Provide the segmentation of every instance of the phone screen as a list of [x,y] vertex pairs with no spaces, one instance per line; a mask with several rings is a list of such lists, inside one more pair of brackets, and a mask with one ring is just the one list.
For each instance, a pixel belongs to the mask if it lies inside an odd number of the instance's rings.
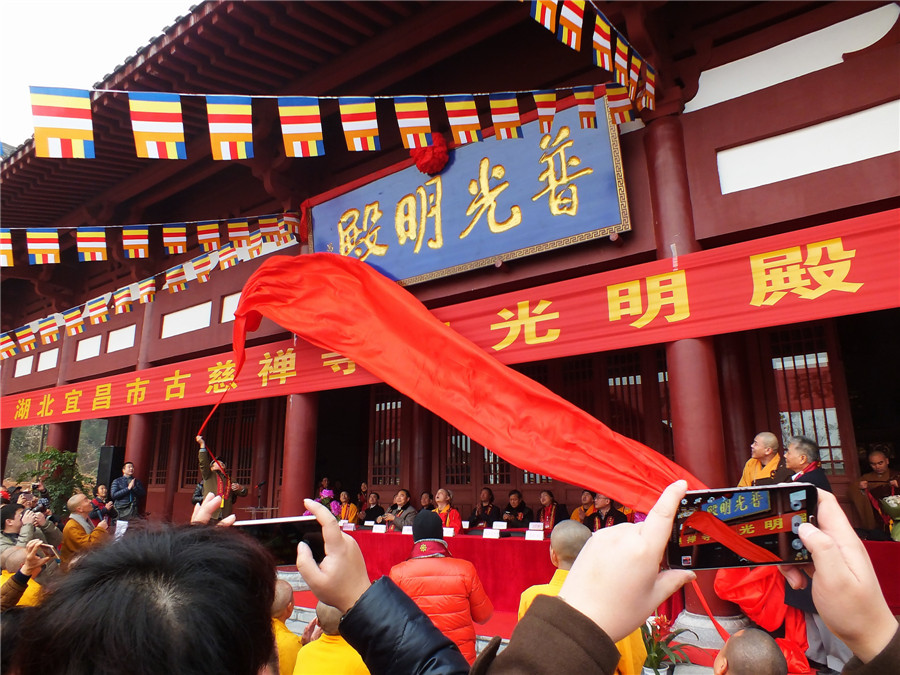
[[291,517],[240,521],[234,523],[234,527],[239,527],[248,534],[258,540],[274,557],[277,565],[292,565],[296,563],[297,555],[297,545],[304,540],[310,547],[317,564],[325,557],[321,528],[314,516]]
[[798,564],[811,562],[811,555],[797,535],[799,525],[804,522],[815,522],[818,495],[815,487],[804,482],[767,486],[697,491],[689,491],[682,500],[676,515],[667,551],[668,566],[672,568],[707,569],[775,564]]

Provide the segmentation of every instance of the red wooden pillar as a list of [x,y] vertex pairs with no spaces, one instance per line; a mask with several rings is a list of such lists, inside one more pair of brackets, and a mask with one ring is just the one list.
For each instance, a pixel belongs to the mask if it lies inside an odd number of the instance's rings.
[[67,422],[51,423],[48,428],[48,433],[46,447],[73,452],[77,452],[81,424],[80,420],[79,421]]
[[[714,343],[712,338],[680,340],[666,344],[666,349],[675,461],[711,487],[728,485],[722,416]],[[701,250],[695,235],[681,121],[679,116],[665,116],[650,122],[644,140],[647,160],[658,258],[671,258]],[[700,572],[698,580],[714,614],[718,616],[732,616],[740,613],[736,606],[719,599],[712,590],[713,573]],[[687,611],[701,615],[704,610],[695,594],[687,587],[685,594]],[[673,269],[677,269],[677,262],[673,260]]]
[[5,476],[9,449],[11,441],[12,427],[0,429],[0,478],[6,477]]
[[313,393],[287,395],[281,495],[278,515],[282,517],[300,515],[304,512],[303,498],[312,496],[315,479],[315,465],[318,409],[318,395]]
[[[174,502],[181,482],[179,472],[182,463],[184,435],[183,431],[184,421],[184,411],[180,409],[175,409],[172,415],[168,442],[169,446],[166,469],[166,478],[164,490],[163,511],[162,517],[164,521],[172,522],[174,509]],[[197,447],[192,444],[192,448]]]
[[[152,429],[153,415],[148,413],[132,414],[129,419],[126,442],[125,461],[134,463],[135,475],[145,487],[148,487],[151,456]],[[145,508],[145,504],[141,504],[141,509]]]
[[419,496],[424,490],[435,491],[431,484],[433,463],[432,422],[433,417],[432,413],[422,406],[414,402],[410,401],[413,408],[410,446],[410,483],[408,488],[411,492],[414,505],[419,509]]

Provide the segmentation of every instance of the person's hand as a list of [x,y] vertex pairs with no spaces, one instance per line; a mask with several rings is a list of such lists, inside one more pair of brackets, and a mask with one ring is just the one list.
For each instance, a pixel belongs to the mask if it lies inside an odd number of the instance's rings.
[[127,488],[130,490],[132,490],[135,484],[135,480],[137,479],[132,478],[128,484]]
[[26,558],[20,569],[22,573],[32,577],[41,571],[43,565],[50,561],[50,557],[43,557],[39,555],[43,541],[37,538],[29,541],[25,546]]
[[29,510],[23,512],[21,521],[23,525],[33,525],[36,519],[36,512]]
[[383,517],[384,520],[389,522],[395,520],[396,515],[392,514],[385,514]]
[[109,525],[108,521],[104,519],[99,522],[97,526],[96,524],[96,529],[107,530],[108,530],[109,526]]
[[201,449],[205,449],[205,442],[202,436],[201,435],[197,435],[195,439],[198,443]]
[[[207,524],[221,506],[221,498],[211,492],[207,494],[202,502],[194,506],[193,512],[190,520],[191,524]],[[230,526],[236,521],[236,514],[232,514],[221,520],[217,525],[224,526]]]
[[112,501],[108,501],[105,505],[104,507],[107,511],[113,508],[114,507],[114,503]]
[[667,487],[643,523],[634,524],[626,523],[602,529],[594,533],[578,556],[561,589],[559,597],[594,621],[615,642],[627,636],[646,620],[663,601],[682,586],[696,577],[694,572],[686,570],[667,570],[660,572],[659,567],[672,527],[673,520],[680,501],[687,489],[686,481],[680,480]]
[[307,625],[303,631],[301,637],[301,645],[305,645],[319,638],[324,632],[318,624],[317,616],[313,618]]
[[302,542],[298,545],[297,567],[302,577],[319,600],[346,613],[369,587],[370,583],[362,554],[356,541],[341,530],[331,511],[323,505],[311,499],[305,499],[304,504],[321,525],[326,555],[320,564],[316,564],[309,546]]
[[900,484],[897,479],[893,479],[889,481],[889,483],[892,487],[896,488],[900,487]]
[[29,500],[30,502],[30,494],[21,491],[17,499],[17,503],[21,505],[26,505]]
[[46,525],[47,521],[46,515],[41,512],[34,512],[34,524],[39,527],[42,527]]
[[[813,563],[811,572],[813,576],[812,596],[816,609],[830,630],[842,641],[866,664],[885,648],[897,630],[897,623],[883,596],[871,562],[861,541],[850,524],[833,494],[818,489],[818,527],[808,523],[801,523],[798,532],[800,538],[812,555]],[[806,585],[801,571],[795,567],[783,567],[782,572],[794,589]]]
[[868,488],[868,481],[864,480],[860,480],[862,481],[859,481],[859,489],[862,490],[867,490]]
[[235,492],[239,492],[242,488],[242,486],[238,483],[235,482],[231,483],[231,490]]

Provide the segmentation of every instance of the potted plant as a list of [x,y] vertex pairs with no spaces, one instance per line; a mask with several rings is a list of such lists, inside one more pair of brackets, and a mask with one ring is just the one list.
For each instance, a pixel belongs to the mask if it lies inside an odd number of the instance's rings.
[[696,634],[688,629],[671,630],[671,622],[664,616],[653,616],[641,628],[641,635],[647,654],[642,671],[642,675],[667,675],[677,663],[690,663],[690,659],[685,654],[682,646],[677,644],[673,645],[673,641],[682,633],[689,632],[696,638]]

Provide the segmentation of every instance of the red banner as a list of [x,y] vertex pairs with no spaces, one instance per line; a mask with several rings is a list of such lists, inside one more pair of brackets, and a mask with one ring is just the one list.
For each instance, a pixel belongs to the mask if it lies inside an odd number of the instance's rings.
[[[887,309],[900,306],[900,209],[528,289],[437,309],[433,313],[456,331],[507,364],[549,359]],[[2,397],[0,419],[4,428],[149,412],[214,404],[228,386],[228,402],[369,384],[378,380],[352,362],[297,339],[247,349],[247,364],[234,382],[232,354],[228,353],[74,384]]]

